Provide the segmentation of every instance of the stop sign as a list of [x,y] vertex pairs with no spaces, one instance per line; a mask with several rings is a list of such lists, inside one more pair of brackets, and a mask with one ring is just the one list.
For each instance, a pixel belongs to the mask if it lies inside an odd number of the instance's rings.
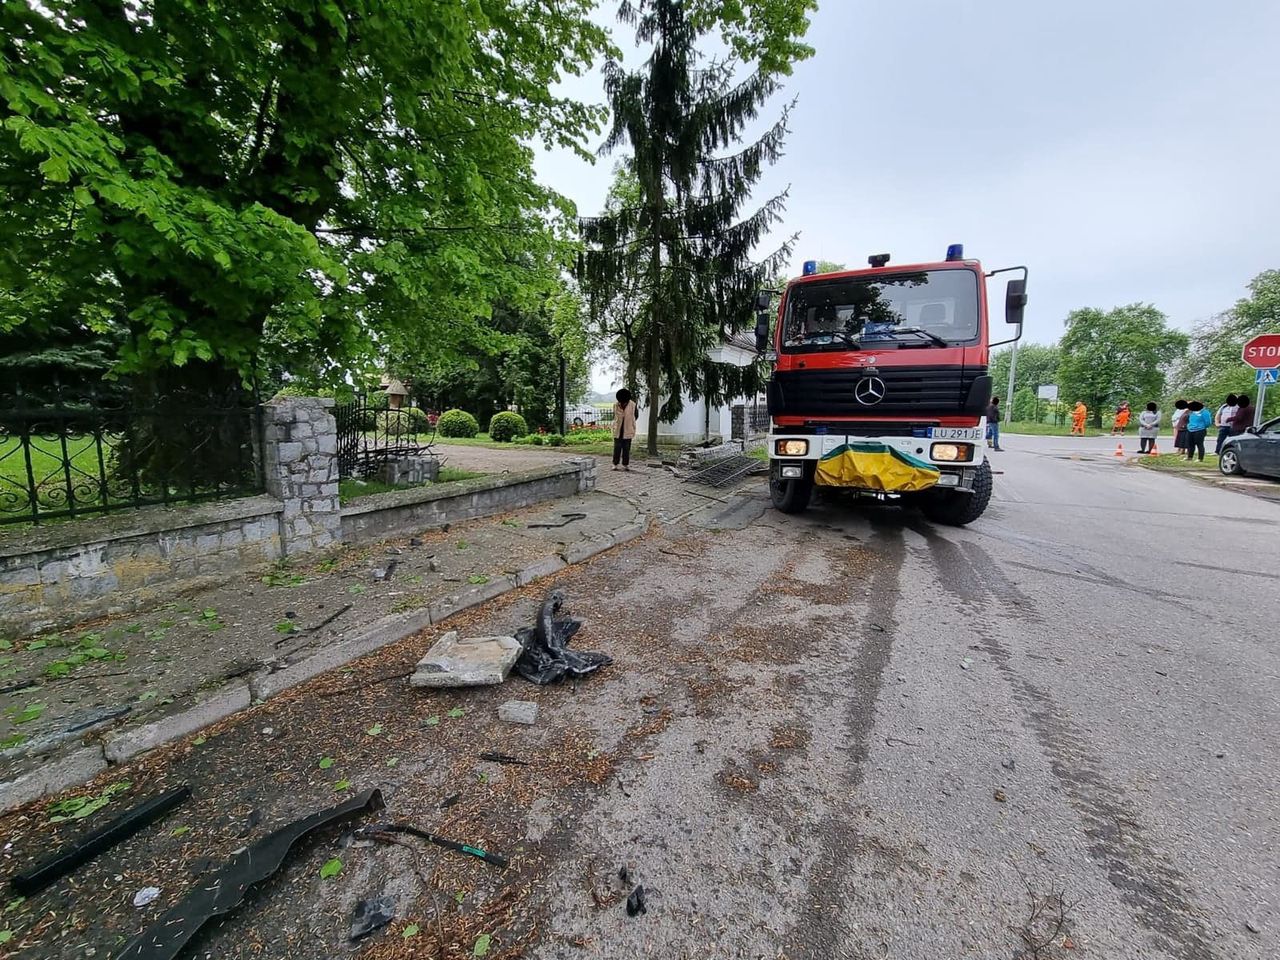
[[1242,353],[1244,362],[1251,367],[1258,369],[1268,369],[1280,367],[1280,334],[1264,334],[1254,337],[1245,343]]

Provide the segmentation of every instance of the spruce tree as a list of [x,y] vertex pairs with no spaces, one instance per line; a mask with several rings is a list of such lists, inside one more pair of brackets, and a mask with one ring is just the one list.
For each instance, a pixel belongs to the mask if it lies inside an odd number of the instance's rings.
[[758,370],[722,367],[706,362],[706,349],[752,324],[754,291],[789,256],[791,241],[757,262],[753,252],[782,214],[786,193],[773,197],[745,217],[741,212],[764,169],[780,159],[791,106],[757,141],[733,153],[745,129],[780,87],[773,75],[758,69],[744,78],[736,77],[735,61],[708,60],[697,50],[701,32],[680,0],[638,0],[622,3],[620,18],[635,28],[638,43],[651,46],[651,55],[638,71],[628,72],[614,59],[605,64],[605,88],[614,121],[601,153],[630,147],[627,163],[640,188],[634,206],[618,206],[581,223],[585,246],[577,271],[593,312],[602,308],[618,288],[637,276],[641,293],[627,366],[642,377],[649,410],[648,453],[657,454],[657,422],[672,422],[682,410],[684,393],[714,404],[758,386]]

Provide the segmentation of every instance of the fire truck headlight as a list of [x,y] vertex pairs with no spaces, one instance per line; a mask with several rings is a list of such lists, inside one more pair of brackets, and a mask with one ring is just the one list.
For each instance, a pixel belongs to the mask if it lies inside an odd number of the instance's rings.
[[932,445],[930,455],[933,460],[947,462],[967,462],[973,459],[973,445],[964,444],[936,443]]
[[776,442],[775,451],[777,456],[805,456],[808,452],[808,441],[801,439],[784,439]]

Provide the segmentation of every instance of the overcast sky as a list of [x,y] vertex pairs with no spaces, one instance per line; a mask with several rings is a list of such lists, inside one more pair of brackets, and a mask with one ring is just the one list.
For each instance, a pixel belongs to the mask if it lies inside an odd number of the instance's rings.
[[[797,231],[793,274],[804,259],[828,259],[862,266],[870,253],[889,252],[897,264],[941,258],[948,243],[960,242],[988,268],[1025,263],[1030,269],[1027,339],[1046,343],[1059,337],[1066,314],[1075,307],[1152,302],[1185,329],[1242,297],[1249,278],[1280,263],[1280,1],[1080,0],[1054,4],[991,0],[822,0],[807,37],[817,55],[797,67],[776,107],[798,96],[785,157],[757,188],[760,200],[790,185],[790,199],[780,237]],[[588,164],[559,151],[538,157],[544,181],[573,199],[583,215],[600,212],[613,160]],[[598,72],[566,88],[585,100],[604,101]],[[627,27],[613,26],[618,45],[634,50]]]

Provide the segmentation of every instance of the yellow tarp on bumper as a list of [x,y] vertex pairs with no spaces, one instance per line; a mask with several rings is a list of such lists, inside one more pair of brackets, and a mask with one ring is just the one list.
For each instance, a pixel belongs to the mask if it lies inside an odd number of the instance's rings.
[[839,446],[822,457],[816,465],[815,482],[820,485],[857,488],[886,492],[913,492],[926,489],[936,484],[940,476],[938,468],[888,445],[877,442],[859,442]]

